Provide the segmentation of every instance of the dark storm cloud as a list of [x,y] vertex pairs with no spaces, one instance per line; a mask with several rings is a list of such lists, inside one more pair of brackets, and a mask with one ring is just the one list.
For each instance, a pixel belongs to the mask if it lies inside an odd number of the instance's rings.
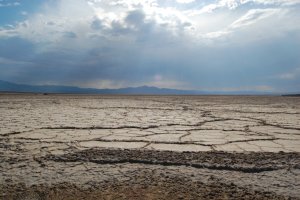
[[78,36],[73,32],[64,32],[63,35],[64,37],[69,38],[75,38]]
[[129,12],[125,19],[125,20],[127,23],[138,27],[144,24],[145,14],[142,10],[135,10],[130,12]]
[[[237,12],[228,13],[232,9],[239,9],[235,7],[227,10],[221,9],[216,9],[211,13],[202,15],[199,10],[193,10],[191,6],[199,5],[195,2],[182,6],[178,9],[169,1],[164,1],[165,4],[153,4],[149,5],[144,0],[137,3],[129,1],[120,1],[114,6],[111,1],[103,1],[65,0],[57,1],[54,5],[50,2],[46,10],[41,10],[40,14],[32,15],[28,19],[9,29],[5,28],[0,29],[0,69],[5,72],[0,75],[0,79],[28,83],[39,83],[80,84],[84,82],[96,83],[103,80],[115,86],[120,82],[122,87],[149,84],[164,86],[172,85],[176,87],[182,84],[191,88],[241,88],[258,86],[291,90],[300,84],[297,79],[298,75],[293,75],[300,66],[299,32],[294,22],[285,20],[300,18],[295,10],[288,14],[280,8],[266,5],[259,7],[254,4],[250,7],[245,6]],[[274,13],[281,14],[281,18],[273,19]],[[110,85],[100,86],[94,83],[93,87],[110,87]],[[218,2],[219,8],[224,5]],[[204,8],[201,12],[206,12]]]
[[7,38],[0,38],[0,57],[2,57],[15,60],[26,60],[30,59],[30,58],[35,51],[35,45],[31,42],[25,39],[23,39],[19,37],[11,37]]
[[99,30],[103,28],[102,22],[99,18],[95,17],[94,18],[91,24],[91,28],[97,30]]

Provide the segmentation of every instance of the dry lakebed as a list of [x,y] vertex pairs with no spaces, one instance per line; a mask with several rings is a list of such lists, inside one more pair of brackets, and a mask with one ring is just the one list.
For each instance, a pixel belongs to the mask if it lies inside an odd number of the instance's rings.
[[156,199],[300,199],[300,97],[263,96],[146,96],[104,95],[4,94],[0,95],[0,199]]

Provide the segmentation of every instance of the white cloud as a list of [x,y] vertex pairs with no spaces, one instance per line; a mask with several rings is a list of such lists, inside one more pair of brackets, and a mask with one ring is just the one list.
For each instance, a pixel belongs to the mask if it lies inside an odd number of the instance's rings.
[[258,5],[266,5],[285,6],[289,6],[297,4],[300,4],[300,0],[220,0],[215,3],[209,4],[203,7],[197,12],[196,11],[197,14],[210,13],[217,9],[224,8],[226,8],[230,10],[233,10],[244,4],[251,3]]
[[[149,26],[152,24],[152,28],[159,32],[160,31],[168,31],[174,35],[188,33],[192,25],[188,17],[175,8],[158,6],[155,0],[141,1],[125,1],[121,0],[112,2],[107,0],[100,1],[98,0],[64,0],[53,3],[46,3],[42,10],[38,13],[28,15],[26,22],[26,27],[24,21],[17,24],[14,31],[0,30],[0,35],[5,35],[10,36],[16,32],[22,37],[38,43],[42,42],[48,44],[61,41],[66,32],[75,34],[78,40],[84,40],[88,39],[89,35],[99,35],[111,39],[116,36],[119,37],[113,39],[120,39],[120,36],[127,36],[121,34],[121,33],[128,33],[136,31],[138,27],[135,27],[126,19],[133,10],[139,11],[145,15],[142,23]],[[111,34],[114,31],[121,31],[120,34]],[[141,22],[139,25],[142,26]],[[95,28],[97,25],[98,29]]]
[[233,22],[225,28],[221,30],[216,31],[207,33],[203,35],[203,37],[212,39],[215,38],[219,38],[235,32],[244,27],[248,27],[252,25],[254,26],[259,22],[276,14],[284,13],[286,11],[281,9],[277,9],[273,8],[275,9],[253,9],[249,10],[246,14],[243,15],[238,19]]
[[179,3],[187,4],[190,3],[195,2],[195,0],[175,0]]
[[[112,1],[108,0],[65,0],[54,3],[46,3],[43,9],[38,13],[33,14],[23,13],[27,15],[27,20],[16,25],[15,29],[0,29],[0,36],[13,36],[17,35],[35,42],[47,44],[52,44],[64,43],[65,33],[72,33],[78,37],[72,37],[84,44],[90,45],[89,40],[91,36],[104,38],[110,40],[118,40],[122,39],[133,40],[140,38],[141,31],[136,27],[127,23],[126,18],[129,12],[136,10],[143,12],[145,16],[143,23],[144,33],[152,34],[162,32],[167,32],[173,37],[188,37],[201,43],[201,39],[207,38],[211,39],[223,37],[231,33],[236,29],[254,24],[279,12],[282,9],[276,7],[261,9],[255,9],[243,11],[238,14],[231,14],[227,12],[217,13],[213,13],[209,16],[200,16],[196,13],[211,12],[218,8],[225,7],[229,9],[236,9],[241,5],[250,2],[254,2],[258,4],[274,5],[279,3],[289,5],[299,1],[283,0],[281,1],[271,0],[267,2],[259,0],[220,0],[213,4],[209,4],[203,7],[200,11],[189,8],[185,9],[179,7],[166,5],[156,0],[137,0],[133,1],[119,0]],[[177,0],[184,4],[194,0]],[[74,40],[70,45],[74,47],[76,43]],[[244,13],[241,18],[241,13]]]
[[278,76],[280,79],[288,80],[291,80],[295,79],[296,75],[291,73],[285,73]]
[[8,28],[0,28],[0,38],[4,38],[9,37],[19,36],[19,32],[17,30]]
[[202,7],[198,13],[199,14],[206,13],[210,13],[217,9],[222,8],[227,8],[231,10],[235,9],[240,5],[245,3],[244,1],[234,0],[219,0],[218,2],[211,4],[205,5],[207,6]]
[[217,38],[219,38],[223,36],[227,35],[231,33],[231,31],[227,30],[222,30],[220,31],[210,32],[203,35],[204,38],[212,39]]
[[[300,62],[294,57],[290,55],[292,51],[296,52],[300,36],[299,14],[297,6],[290,6],[299,0],[291,1],[230,0],[208,1],[216,4],[204,5],[204,1],[181,0],[181,4],[191,2],[191,4],[181,5],[174,1],[142,0],[129,1],[125,0],[61,0],[59,1],[44,1],[43,6],[35,13],[29,11],[24,20],[17,23],[11,22],[12,26],[0,27],[0,38],[3,44],[0,61],[2,69],[6,70],[5,66],[16,66],[22,72],[16,73],[19,77],[29,76],[28,80],[41,81],[50,81],[78,85],[85,87],[112,88],[131,86],[149,85],[161,87],[184,89],[202,87],[209,87],[214,84],[223,87],[229,86],[250,85],[254,82],[259,86],[237,88],[233,90],[273,90],[268,85],[257,71],[277,75],[269,79],[296,80],[300,76],[291,71],[278,75],[276,69],[280,68],[280,63],[286,63],[291,67]],[[237,77],[234,73],[240,72],[238,68],[245,69],[245,73],[252,72],[250,81]],[[22,52],[16,53],[18,49],[26,49],[27,55]],[[26,60],[33,63],[21,63],[25,56]],[[258,55],[256,49],[265,51],[258,51],[263,55]],[[274,55],[270,50],[274,45]],[[259,70],[257,65],[265,67]],[[198,14],[202,7],[202,14]]]
[[279,10],[281,9],[254,9],[250,10],[244,15],[240,18],[232,23],[229,27],[230,28],[239,28],[244,26],[248,26],[253,24],[263,19],[271,16],[281,11]]
[[24,11],[21,11],[21,15],[26,16],[28,15],[28,12]]
[[17,2],[5,3],[0,3],[0,7],[9,7],[20,6],[21,4],[22,3],[15,1]]
[[267,5],[281,5],[288,6],[298,4],[300,3],[300,0],[243,0],[246,2],[251,2]]
[[300,68],[297,68],[292,71],[281,74],[277,76],[276,77],[283,80],[295,80],[295,79],[300,77]]

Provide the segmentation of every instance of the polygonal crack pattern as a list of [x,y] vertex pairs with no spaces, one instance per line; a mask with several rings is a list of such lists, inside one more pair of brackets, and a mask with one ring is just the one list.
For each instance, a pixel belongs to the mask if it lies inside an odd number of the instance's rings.
[[[104,179],[116,174],[122,176],[128,172],[119,166],[134,168],[141,166],[148,170],[168,170],[189,170],[194,173],[209,174],[215,174],[242,186],[250,186],[256,189],[267,188],[277,193],[294,197],[300,196],[300,185],[295,183],[299,183],[300,123],[300,99],[296,97],[240,96],[112,96],[60,95],[26,95],[0,94],[0,144],[1,172],[0,183],[25,183],[31,185],[35,182],[42,184],[46,182],[52,183],[61,182],[63,176],[72,175],[78,178],[85,174],[89,174],[87,181],[91,181],[92,174],[97,175],[101,174]],[[249,155],[257,155],[261,160],[251,160],[251,164],[245,165],[246,159],[241,162],[237,162],[236,155]],[[81,156],[87,152],[96,155],[100,151],[100,157]],[[258,176],[263,179],[262,183],[250,184]],[[117,155],[118,148],[127,153],[122,160],[118,155],[123,155],[121,150]],[[193,154],[208,155],[215,159],[211,160],[206,156],[199,158]],[[229,176],[227,172],[236,173],[236,179]],[[73,178],[68,178],[69,184],[77,181]],[[95,170],[98,165],[104,166],[100,171]],[[249,179],[249,181],[241,181],[240,177]],[[39,176],[42,172],[48,176]],[[271,177],[277,177],[278,183]],[[278,176],[278,171],[285,172]]]
[[18,97],[2,95],[0,101],[0,116],[1,140],[8,140],[10,144],[22,144],[35,141],[37,145],[63,143],[72,143],[81,148],[99,147],[142,148],[160,150],[185,151],[208,151],[215,150],[241,152],[253,151],[280,152],[300,152],[300,115],[298,98],[276,97],[177,97],[128,96],[113,96],[53,96],[49,97],[39,96],[22,96]]

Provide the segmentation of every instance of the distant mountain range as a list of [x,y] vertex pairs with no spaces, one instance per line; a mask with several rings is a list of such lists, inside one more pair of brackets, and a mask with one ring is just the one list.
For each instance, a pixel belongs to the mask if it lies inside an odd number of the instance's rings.
[[131,87],[116,89],[102,89],[88,88],[84,88],[69,86],[44,85],[34,85],[18,84],[10,82],[0,80],[0,92],[11,92],[46,93],[66,93],[73,94],[71,93],[80,94],[133,94],[156,95],[211,95],[215,94],[224,95],[264,95],[262,94],[270,95],[274,95],[273,93],[269,93],[253,91],[246,91],[230,92],[216,91],[210,92],[206,91],[188,90],[181,90],[165,88],[160,88],[147,86],[135,87]]
[[163,88],[151,87],[147,86],[135,87],[131,87],[116,89],[102,89],[88,88],[84,88],[69,86],[44,85],[34,85],[18,84],[0,80],[0,92],[19,92],[42,93],[65,93],[88,94],[147,94],[151,94],[164,95],[162,94],[170,95],[174,94],[175,95],[186,95],[191,94],[189,95],[204,94],[210,94],[203,92],[188,90],[182,90]]

